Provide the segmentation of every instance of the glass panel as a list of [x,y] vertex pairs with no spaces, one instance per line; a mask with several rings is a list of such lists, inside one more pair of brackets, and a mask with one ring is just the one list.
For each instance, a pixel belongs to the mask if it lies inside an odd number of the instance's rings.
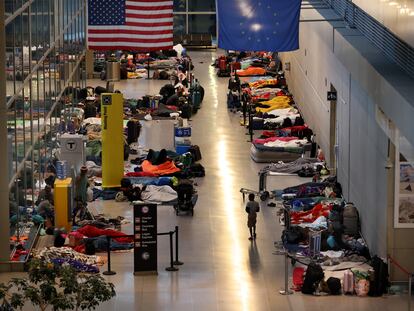
[[[68,77],[74,69],[74,65],[85,49],[85,9],[75,20],[73,18],[78,9],[84,9],[85,0],[34,0],[30,6],[12,20],[6,28],[6,78],[7,100],[11,102],[7,112],[8,124],[8,151],[10,155],[9,178],[13,185],[10,195],[11,234],[15,245],[28,233],[29,227],[26,222],[30,217],[30,208],[36,207],[38,194],[45,187],[44,180],[54,168],[50,165],[54,160],[53,151],[56,147],[56,130],[61,118],[61,111],[67,105],[72,105],[78,103],[72,90],[61,99],[57,98],[61,91],[70,86],[74,88],[85,85],[85,80],[79,80],[79,75],[74,75],[77,79],[73,81],[68,81]],[[24,4],[27,0],[4,0],[7,8],[5,17],[10,16]],[[60,65],[68,64],[72,62],[65,75],[60,75]],[[62,38],[47,55],[49,49],[55,42],[55,38]],[[23,86],[23,80],[31,73],[31,79]],[[37,62],[38,66],[37,72],[31,72]],[[62,30],[67,26],[67,30],[62,35]]]
[[185,34],[186,32],[186,15],[182,14],[178,15],[174,15],[173,22],[174,20],[174,24],[173,29],[174,35],[178,35]]
[[189,15],[189,33],[194,34],[207,33],[212,34],[213,38],[216,37],[216,15],[214,14],[193,14]]
[[189,12],[214,12],[216,11],[215,4],[215,0],[189,0]]
[[185,12],[186,10],[186,0],[174,0],[174,6],[173,11],[176,12]]
[[22,5],[29,1],[30,0],[5,0],[5,14],[6,18],[11,15],[15,12],[22,7]]

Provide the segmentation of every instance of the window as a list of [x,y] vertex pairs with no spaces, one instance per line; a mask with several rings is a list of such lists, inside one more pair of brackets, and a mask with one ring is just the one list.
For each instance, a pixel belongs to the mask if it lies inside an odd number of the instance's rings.
[[215,0],[190,0],[188,1],[189,7],[189,11],[192,12],[214,12],[216,11],[215,4]]
[[186,10],[186,0],[174,0],[174,4],[173,11],[176,12],[185,12]]
[[208,33],[212,34],[214,38],[215,36],[216,38],[216,15],[214,14],[192,14],[190,15],[189,16],[189,33],[193,34]]
[[181,35],[186,33],[186,16],[185,14],[181,14],[179,15],[174,15],[174,20],[173,18],[174,24],[173,29],[174,35]]

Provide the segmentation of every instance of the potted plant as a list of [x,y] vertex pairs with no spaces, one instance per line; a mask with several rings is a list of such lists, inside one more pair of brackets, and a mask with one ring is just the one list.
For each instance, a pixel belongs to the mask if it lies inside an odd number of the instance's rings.
[[98,274],[90,274],[78,273],[75,269],[68,265],[56,265],[52,263],[48,263],[38,260],[33,260],[29,263],[28,278],[13,278],[6,284],[0,283],[0,310],[8,310],[21,309],[29,301],[36,309],[44,311],[50,306],[54,311],[63,310],[90,310],[94,309],[102,302],[110,300],[115,295],[114,284],[106,282],[103,277]]

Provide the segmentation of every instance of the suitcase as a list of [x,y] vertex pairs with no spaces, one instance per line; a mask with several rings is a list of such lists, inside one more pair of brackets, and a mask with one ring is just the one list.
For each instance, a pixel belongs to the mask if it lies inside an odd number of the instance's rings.
[[232,65],[234,71],[236,70],[240,70],[241,68],[241,63],[239,62],[233,62]]
[[240,108],[241,106],[240,100],[238,94],[237,96],[234,92],[230,91],[228,94],[227,99],[227,108],[229,109]]
[[223,72],[227,70],[227,63],[225,58],[223,57],[219,59],[219,66],[218,66],[220,71],[224,71]]
[[196,162],[202,159],[201,153],[200,149],[198,145],[192,145],[189,150],[190,153],[192,154],[193,162]]
[[202,101],[201,92],[201,88],[199,85],[195,85],[193,89],[192,90],[191,94],[191,98],[193,106],[193,111],[197,111],[200,107]]
[[343,293],[346,294],[353,295],[354,293],[354,276],[351,270],[346,270],[344,274],[343,285]]
[[321,231],[316,231],[310,230],[309,233],[309,250],[311,257],[314,257],[319,255],[320,254],[321,244]]
[[140,134],[141,125],[139,121],[135,120],[129,120],[127,123],[127,141],[128,145],[132,143],[137,142],[138,138]]

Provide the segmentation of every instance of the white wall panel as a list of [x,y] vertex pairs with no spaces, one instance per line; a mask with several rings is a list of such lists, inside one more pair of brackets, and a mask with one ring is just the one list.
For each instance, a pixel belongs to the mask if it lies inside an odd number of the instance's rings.
[[414,0],[353,0],[354,3],[388,28],[395,34],[414,47]]
[[371,250],[373,250],[381,256],[385,257],[387,248],[386,242],[387,230],[387,184],[385,164],[387,159],[388,139],[375,120],[375,106],[372,100],[355,80],[351,80],[350,120],[349,124],[350,132],[349,141],[350,139],[350,186],[348,199],[356,204],[360,212],[362,231],[364,236],[369,243]]

